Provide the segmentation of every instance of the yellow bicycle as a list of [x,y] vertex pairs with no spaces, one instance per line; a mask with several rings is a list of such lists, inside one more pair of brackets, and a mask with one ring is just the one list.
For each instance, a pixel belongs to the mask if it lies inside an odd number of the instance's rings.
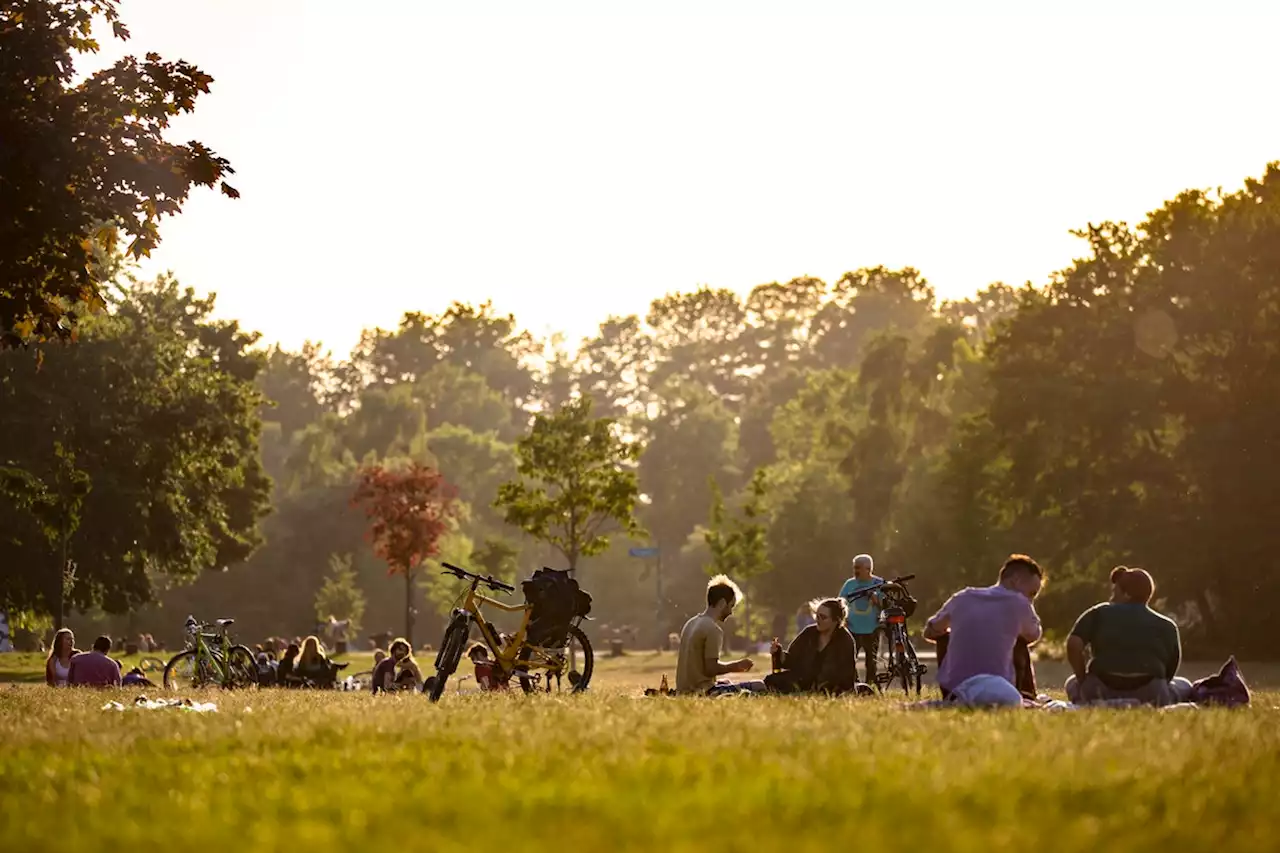
[[[492,591],[510,594],[516,591],[515,587],[489,576],[482,576],[444,562],[444,572],[470,583],[454,609],[435,661],[435,675],[427,680],[424,689],[432,702],[437,702],[443,693],[449,676],[455,673],[467,647],[472,624],[477,627],[484,643],[488,647],[498,679],[505,682],[516,678],[526,693],[534,692],[542,681],[547,692],[562,688],[567,681],[569,693],[587,690],[593,670],[593,650],[580,624],[589,609],[590,597],[578,592],[575,582],[570,593],[578,597],[577,603],[570,601],[567,609],[558,602],[545,602],[541,599],[528,600],[522,604],[506,604],[477,592],[482,584]],[[485,605],[507,612],[524,614],[516,635],[504,639],[481,611]]]

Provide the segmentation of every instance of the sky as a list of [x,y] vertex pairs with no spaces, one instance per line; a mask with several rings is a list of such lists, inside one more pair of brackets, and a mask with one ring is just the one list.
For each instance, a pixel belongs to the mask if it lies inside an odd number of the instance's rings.
[[313,339],[344,355],[366,327],[393,328],[405,310],[443,311],[452,301],[489,301],[539,336],[563,331],[572,345],[611,314],[642,313],[661,294],[709,285],[745,293],[758,284],[812,274],[831,282],[848,270],[881,264],[919,268],[943,298],[961,298],[993,281],[1042,283],[1084,251],[1068,231],[1107,219],[1134,222],[1186,187],[1235,189],[1280,156],[1280,112],[1273,108],[1278,71],[1269,39],[1280,24],[1280,4],[1255,2],[888,3],[746,2],[471,2],[283,0],[124,0],[120,9],[134,39],[105,47],[100,62],[130,51],[192,61],[216,79],[211,92],[173,126],[173,140],[199,139],[233,162],[239,201],[197,189],[181,215],[162,223],[162,245],[143,266],[144,275],[171,269],[183,283],[218,295],[218,312],[291,349]]

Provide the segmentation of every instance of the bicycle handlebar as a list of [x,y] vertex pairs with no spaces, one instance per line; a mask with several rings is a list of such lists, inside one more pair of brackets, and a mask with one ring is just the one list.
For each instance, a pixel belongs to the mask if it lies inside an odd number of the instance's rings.
[[878,583],[858,591],[846,597],[847,600],[851,601],[871,595],[885,586],[893,584],[901,585],[908,581],[915,579],[915,574],[909,574],[886,581],[882,580]]
[[465,580],[470,580],[474,583],[484,583],[492,590],[510,593],[515,593],[515,587],[489,576],[483,576],[473,573],[447,562],[441,562],[444,569],[443,574],[450,574]]

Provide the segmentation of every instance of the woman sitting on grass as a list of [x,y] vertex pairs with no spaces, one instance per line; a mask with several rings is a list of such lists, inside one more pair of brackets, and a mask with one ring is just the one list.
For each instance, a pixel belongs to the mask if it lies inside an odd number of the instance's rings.
[[[412,655],[412,648],[406,640],[400,639],[393,642],[391,647],[392,657],[396,659],[398,670],[395,679],[395,683],[398,688],[404,690],[419,690],[423,683],[422,675],[419,667]],[[401,657],[396,658],[398,649],[402,651]]]
[[[813,608],[815,623],[801,631],[782,656],[782,670],[765,677],[765,685],[771,691],[781,693],[820,692],[838,694],[854,690],[856,685],[854,638],[847,628],[848,606],[843,598],[834,598],[822,601]],[[776,654],[781,652],[781,645],[775,641],[771,650]]]
[[307,637],[302,644],[300,653],[294,668],[294,675],[302,680],[316,684],[322,684],[329,680],[331,676],[330,663],[317,637],[313,635]]
[[[391,643],[390,654],[383,653],[383,658],[377,662],[372,678],[372,693],[394,692],[405,688],[406,682],[410,688],[415,686],[412,681],[413,675],[417,670],[417,664],[412,660],[411,647],[406,640],[398,638]],[[402,666],[407,660],[410,665],[397,674],[397,668]],[[406,671],[410,675],[403,675]]]
[[57,631],[52,642],[50,654],[46,662],[46,682],[49,686],[60,687],[68,686],[71,658],[81,652],[74,648],[74,634],[70,629],[64,628]]

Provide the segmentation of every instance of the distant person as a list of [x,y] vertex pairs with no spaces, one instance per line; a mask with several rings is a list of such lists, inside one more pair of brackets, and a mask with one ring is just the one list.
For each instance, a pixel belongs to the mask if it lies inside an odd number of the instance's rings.
[[763,682],[733,684],[717,678],[724,674],[749,672],[754,664],[749,657],[723,663],[719,658],[724,643],[724,634],[721,626],[744,596],[736,584],[726,576],[720,575],[709,580],[706,592],[706,610],[686,623],[680,635],[676,681],[676,692],[682,695],[706,695],[712,692],[733,692],[739,690],[763,690]]
[[295,673],[296,662],[300,652],[300,645],[291,643],[287,646],[284,654],[277,668],[277,682],[279,686],[286,687],[298,686],[298,678]]
[[[371,686],[373,694],[388,692],[394,692],[405,688],[397,669],[401,668],[405,661],[412,663],[412,650],[408,642],[400,637],[391,642],[389,654],[385,653],[382,659],[377,662],[373,673]],[[416,662],[412,666],[416,670]]]
[[1152,576],[1143,569],[1119,566],[1109,575],[1113,587],[1110,601],[1092,606],[1079,617],[1067,640],[1067,657],[1073,671],[1065,685],[1069,700],[1076,704],[1130,698],[1146,705],[1163,706],[1185,701],[1191,694],[1191,681],[1176,676],[1181,660],[1180,636],[1176,623],[1149,607],[1156,587]]
[[1033,645],[1042,635],[1041,623],[1032,603],[1042,587],[1044,575],[1042,568],[1029,556],[1014,554],[1006,561],[1000,571],[997,584],[989,587],[966,588],[952,595],[937,613],[926,623],[923,634],[926,640],[936,643],[943,638],[947,638],[947,651],[938,668],[938,683],[945,699],[964,681],[975,675],[994,675],[1002,677],[1012,685],[1017,683],[1013,654],[1019,638]]
[[406,640],[400,639],[392,643],[392,658],[396,657],[397,652],[403,647],[403,654],[396,659],[397,667],[395,682],[398,688],[404,690],[420,690],[423,683],[423,677],[419,666],[412,653],[412,648]]
[[856,684],[854,636],[847,629],[848,609],[845,600],[840,597],[814,603],[813,609],[815,624],[806,628],[795,638],[786,651],[782,653],[781,644],[775,640],[770,652],[776,655],[780,653],[782,670],[766,676],[764,682],[769,690],[780,693],[823,692],[838,694],[853,691]]
[[796,614],[796,634],[797,636],[807,628],[816,623],[810,603],[806,603],[799,608]]
[[69,674],[69,685],[74,686],[96,686],[101,687],[120,686],[122,681],[121,669],[118,663],[109,657],[112,646],[112,640],[106,636],[100,636],[95,640],[91,652],[75,655],[72,659]]
[[56,632],[51,645],[51,650],[46,662],[46,682],[49,686],[58,687],[66,687],[69,683],[70,669],[72,658],[82,653],[74,647],[75,638],[71,629],[63,628]]
[[858,554],[852,561],[852,577],[845,581],[839,593],[840,597],[848,603],[847,627],[855,643],[855,666],[859,651],[865,655],[866,683],[875,684],[880,634],[879,619],[882,601],[877,593],[853,599],[854,594],[882,582],[882,578],[873,574],[873,558],[867,554]]
[[318,638],[313,635],[307,637],[303,643],[294,668],[294,676],[303,680],[321,683],[329,679],[330,674],[329,661]]
[[508,690],[508,682],[500,677],[500,673],[494,662],[490,658],[488,648],[482,643],[477,642],[468,650],[467,655],[473,664],[475,680],[482,691]]

